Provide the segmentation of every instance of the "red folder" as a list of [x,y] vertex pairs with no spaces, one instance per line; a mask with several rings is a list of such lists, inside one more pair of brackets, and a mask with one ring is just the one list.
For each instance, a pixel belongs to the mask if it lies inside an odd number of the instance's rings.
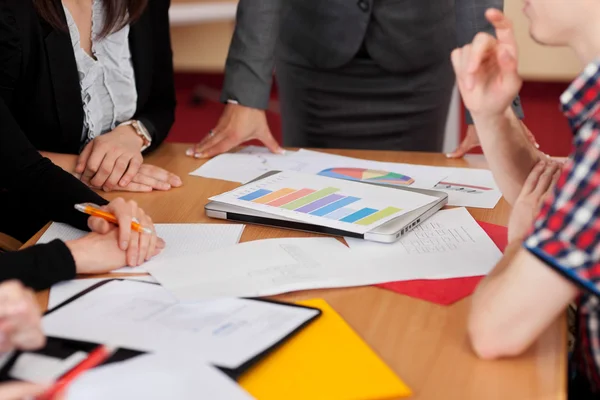
[[[477,277],[457,278],[437,280],[415,280],[409,281],[393,282],[377,285],[378,287],[396,292],[402,294],[442,305],[450,305],[472,294],[483,276]],[[502,226],[477,221],[486,232],[503,253],[507,245],[507,228]]]

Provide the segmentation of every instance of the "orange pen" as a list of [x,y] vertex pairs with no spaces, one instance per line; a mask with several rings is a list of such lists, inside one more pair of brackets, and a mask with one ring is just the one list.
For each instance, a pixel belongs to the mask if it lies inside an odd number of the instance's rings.
[[[83,203],[81,204],[77,204],[74,206],[76,210],[91,216],[102,218],[107,221],[116,225],[118,225],[118,221],[116,217],[111,213],[103,210],[98,206],[92,203]],[[136,218],[133,218],[131,225],[132,230],[137,232],[142,233],[152,234],[154,232],[149,228],[143,227]]]

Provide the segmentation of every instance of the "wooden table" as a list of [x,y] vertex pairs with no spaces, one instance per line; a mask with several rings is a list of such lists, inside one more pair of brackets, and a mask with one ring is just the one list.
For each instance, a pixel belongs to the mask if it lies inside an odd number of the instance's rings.
[[[489,362],[479,360],[470,349],[466,333],[466,319],[471,299],[466,299],[451,306],[441,306],[373,287],[307,291],[275,297],[287,301],[321,297],[326,299],[361,336],[414,391],[413,399],[443,399],[448,400],[487,399],[566,399],[566,326],[564,317],[558,320],[526,354],[514,359]],[[163,193],[137,194],[131,196],[159,223],[200,223],[217,222],[206,217],[203,208],[209,197],[237,187],[236,183],[195,177],[186,175],[204,162],[183,156],[187,144],[166,144],[148,158],[148,162],[163,167],[180,175],[185,183],[182,188]],[[443,154],[410,153],[367,151],[330,151],[337,154],[384,161],[404,162],[444,166],[482,166],[484,162],[481,156],[473,156],[464,160],[447,160]],[[248,225],[244,232],[242,241],[281,237],[304,237],[312,235],[306,233]],[[476,219],[492,223],[506,225],[510,208],[503,199],[494,210],[476,209],[469,210]],[[39,304],[45,309],[47,305],[48,291],[38,293]],[[108,199],[118,194],[107,194]]]

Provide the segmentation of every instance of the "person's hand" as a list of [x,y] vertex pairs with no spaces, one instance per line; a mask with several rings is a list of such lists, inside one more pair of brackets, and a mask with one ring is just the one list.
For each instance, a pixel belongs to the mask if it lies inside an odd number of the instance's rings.
[[489,22],[494,26],[496,33],[496,38],[489,34],[481,32],[476,35],[472,43],[452,52],[451,59],[457,79],[457,84],[466,107],[474,117],[478,115],[502,115],[508,110],[522,85],[522,81],[517,71],[517,45],[511,21],[499,10],[489,9],[485,15]]
[[48,385],[42,385],[33,383],[23,382],[12,382],[8,383],[0,384],[0,400],[20,400],[31,399],[43,394],[49,387]]
[[180,177],[162,168],[148,164],[142,164],[134,178],[125,186],[120,186],[113,188],[106,186],[94,189],[103,189],[106,192],[114,191],[133,192],[150,192],[154,190],[165,191],[182,186],[182,181]]
[[[100,238],[89,234],[86,240],[95,243],[99,249],[104,248],[108,249],[113,257],[103,256],[101,252],[97,253],[100,264],[93,264],[89,268],[87,262],[82,263],[82,268],[86,270],[102,268],[110,270],[126,265],[133,266],[138,266],[157,254],[165,245],[164,241],[157,237],[155,228],[151,219],[134,201],[127,201],[118,197],[102,208],[111,213],[118,219],[118,236],[113,242],[112,238],[115,227],[104,219],[90,216],[88,223],[90,230],[100,235]],[[131,223],[135,218],[142,227],[150,229],[153,233],[139,233],[131,229]],[[121,252],[126,252],[126,258],[122,257]],[[104,265],[105,258],[109,262]],[[83,273],[78,266],[78,272]],[[114,248],[109,245],[114,244]]]
[[186,151],[187,156],[198,158],[209,158],[228,151],[244,142],[253,139],[259,139],[271,152],[281,154],[284,152],[272,135],[267,123],[265,111],[234,104],[228,104],[225,109],[216,127],[198,144]]
[[509,243],[515,240],[524,240],[527,234],[532,226],[544,200],[552,191],[557,181],[560,176],[562,164],[551,160],[547,160],[538,162],[529,175],[512,209],[508,226],[508,237]]
[[143,144],[143,139],[136,134],[134,128],[130,126],[119,126],[111,132],[97,137],[86,145],[78,159],[75,171],[80,174],[83,181],[93,187],[106,187],[113,191],[119,187],[126,187],[135,177],[143,162],[141,151]]
[[[453,152],[446,155],[449,158],[461,158],[473,149],[480,146],[480,143],[476,128],[474,125],[468,125],[465,137],[459,145]],[[536,140],[535,137],[523,122],[521,121],[523,131],[527,138],[535,147],[539,149],[539,145]]]
[[46,340],[41,327],[41,312],[37,304],[33,291],[24,287],[19,281],[9,281],[0,285],[0,352],[7,352],[15,349],[24,350],[37,350],[45,345]]

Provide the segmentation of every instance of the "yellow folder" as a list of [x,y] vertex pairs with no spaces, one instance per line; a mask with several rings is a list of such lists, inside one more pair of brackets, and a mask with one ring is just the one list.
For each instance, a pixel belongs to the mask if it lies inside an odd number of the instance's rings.
[[243,375],[239,382],[242,387],[258,400],[381,400],[409,396],[412,392],[376,354],[323,299],[316,299],[301,302],[297,304],[318,308],[322,310],[323,315]]

